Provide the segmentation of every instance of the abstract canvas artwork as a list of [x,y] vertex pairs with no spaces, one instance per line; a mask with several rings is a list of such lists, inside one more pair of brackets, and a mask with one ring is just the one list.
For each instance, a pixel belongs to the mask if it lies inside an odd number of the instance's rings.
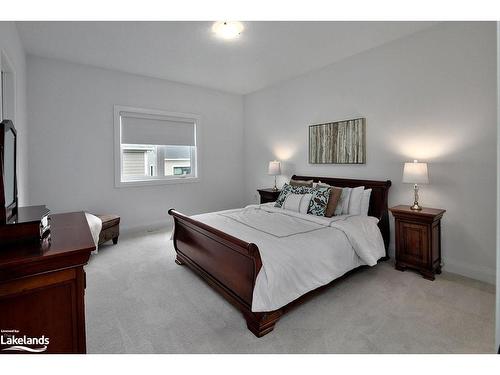
[[309,126],[309,163],[314,164],[362,164],[366,163],[366,153],[365,118],[354,119],[334,122],[314,125]]

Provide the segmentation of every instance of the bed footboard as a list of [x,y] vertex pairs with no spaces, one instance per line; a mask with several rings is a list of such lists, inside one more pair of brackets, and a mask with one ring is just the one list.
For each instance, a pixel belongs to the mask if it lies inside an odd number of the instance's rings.
[[247,326],[258,338],[273,330],[276,322],[282,314],[280,310],[267,313],[255,313],[251,311],[253,292],[257,275],[262,265],[260,254],[258,248],[255,244],[246,242],[191,218],[171,208],[168,212],[174,219],[174,231],[173,240],[176,253],[176,264],[186,265],[194,271],[225,297],[231,303],[242,312],[247,322]]

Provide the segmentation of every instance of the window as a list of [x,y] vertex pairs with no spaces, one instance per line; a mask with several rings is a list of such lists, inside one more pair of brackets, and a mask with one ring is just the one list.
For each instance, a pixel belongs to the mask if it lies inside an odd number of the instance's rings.
[[197,130],[200,120],[200,116],[120,106],[115,106],[115,183],[116,187],[127,186],[135,186],[145,184],[155,184],[197,181],[198,174],[197,161]]

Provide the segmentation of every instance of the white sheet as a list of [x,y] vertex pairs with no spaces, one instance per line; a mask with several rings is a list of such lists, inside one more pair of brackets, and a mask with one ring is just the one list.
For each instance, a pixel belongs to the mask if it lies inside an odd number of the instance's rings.
[[98,251],[98,245],[99,237],[102,227],[102,220],[98,217],[89,213],[85,213],[86,218],[96,247],[95,252],[96,254]]
[[266,205],[253,205],[240,209],[223,211],[192,216],[193,218],[248,242],[252,242],[258,245],[262,260],[262,267],[257,277],[253,296],[252,311],[257,312],[276,310],[308,292],[332,281],[355,267],[365,264],[374,266],[379,258],[385,255],[384,243],[375,218],[366,216],[352,216],[346,215],[329,218],[293,212]]

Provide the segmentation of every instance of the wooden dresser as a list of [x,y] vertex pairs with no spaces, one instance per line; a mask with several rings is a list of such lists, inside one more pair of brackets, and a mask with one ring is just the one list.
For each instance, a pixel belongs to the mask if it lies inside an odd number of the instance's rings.
[[410,210],[410,206],[402,205],[389,208],[395,218],[395,265],[396,269],[403,271],[407,268],[418,270],[425,279],[434,280],[435,274],[441,273],[441,219],[446,210],[441,209],[425,208],[419,211]]
[[[0,251],[0,334],[2,338],[0,345],[0,353],[26,352],[65,353],[86,353],[84,294],[85,290],[85,276],[84,265],[88,262],[91,251],[96,249],[85,216],[83,212],[51,215],[51,245],[43,249],[37,242],[4,246]],[[26,342],[15,342],[11,340],[21,340],[25,335],[28,341],[38,341],[34,344],[26,344]],[[17,345],[17,349],[4,350]]]

